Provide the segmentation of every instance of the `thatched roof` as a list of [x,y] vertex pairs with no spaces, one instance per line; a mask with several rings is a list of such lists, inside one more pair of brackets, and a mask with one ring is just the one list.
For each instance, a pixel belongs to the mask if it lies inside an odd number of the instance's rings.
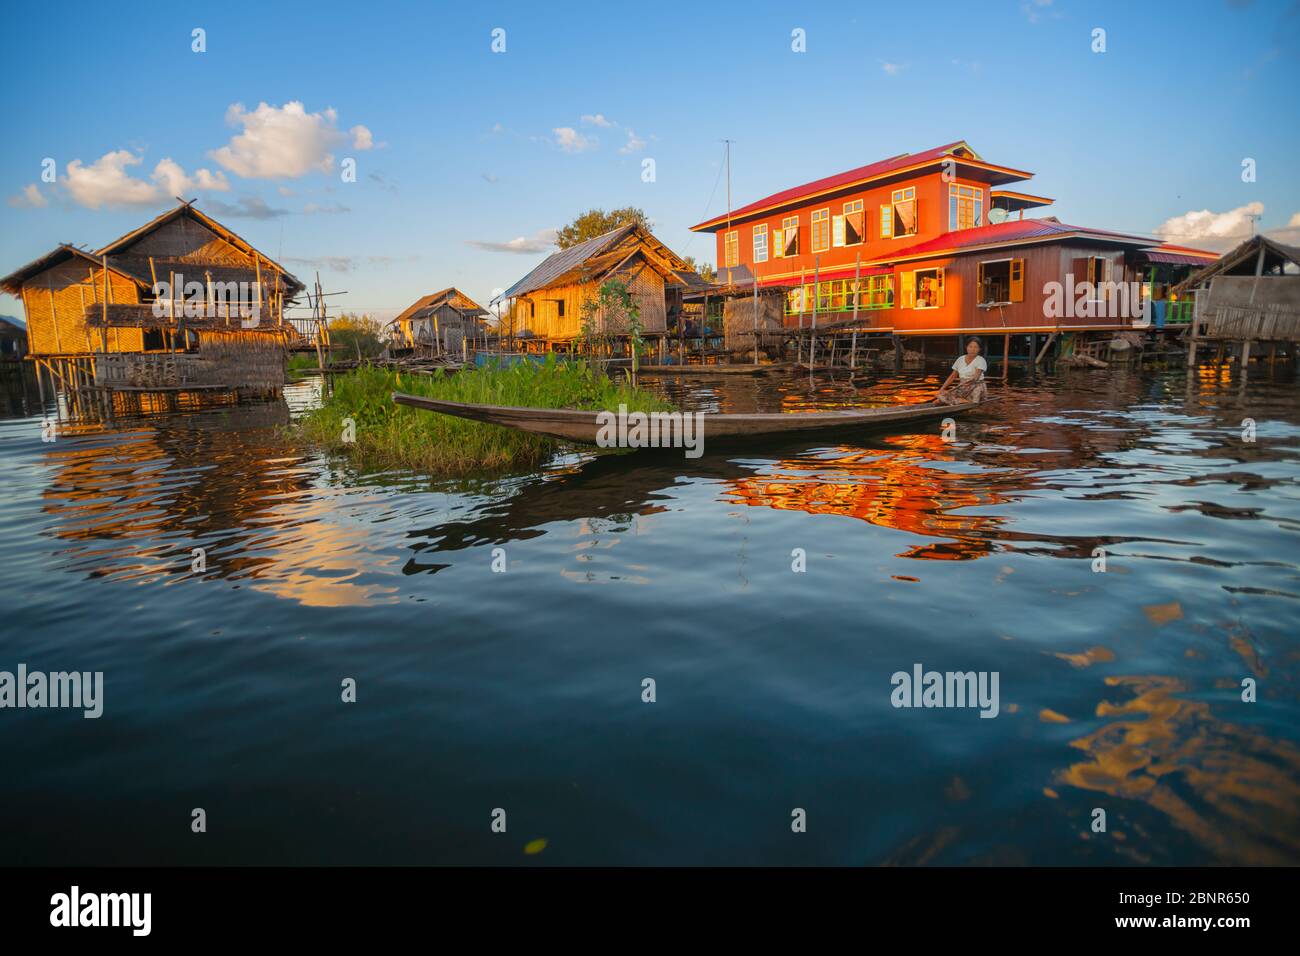
[[[181,216],[191,218],[247,255],[260,259],[264,278],[267,272],[277,273],[285,287],[286,298],[290,300],[306,286],[277,263],[257,250],[236,234],[187,203],[183,203],[93,253],[65,243],[0,280],[0,289],[16,296],[21,295],[22,284],[33,276],[73,258],[80,258],[92,267],[99,267],[107,255],[109,271],[152,289],[153,281],[148,256],[130,255],[126,250],[145,236]],[[154,256],[154,268],[160,281],[165,281],[171,271],[187,275],[187,281],[200,281],[210,272],[214,281],[255,281],[256,268],[204,263],[190,263]]]
[[[261,261],[264,271],[269,268],[279,273],[287,287],[286,292],[289,298],[305,288],[304,284],[273,259],[258,250],[236,233],[194,207],[191,203],[182,203],[136,229],[120,237],[97,251],[95,255],[100,256],[122,253],[144,237],[176,219],[186,216],[213,232],[242,252]],[[147,257],[133,257],[145,259],[145,266],[147,271]],[[212,268],[204,264],[203,269]]]
[[488,311],[455,287],[449,287],[438,292],[423,296],[387,324],[396,325],[404,322],[426,318],[443,307],[450,307],[464,318],[474,318],[491,315]]
[[[32,277],[71,259],[81,259],[91,267],[98,268],[102,261],[94,255],[67,243],[62,243],[50,252],[28,263],[9,275],[0,279],[0,289],[16,297],[20,297],[23,284]],[[116,263],[109,261],[109,271],[134,281],[138,281],[136,276],[117,267]]]
[[1274,270],[1281,271],[1287,263],[1300,266],[1300,248],[1284,244],[1263,235],[1257,235],[1240,244],[1213,263],[1192,274],[1182,282],[1172,288],[1171,293],[1181,296],[1191,289],[1204,285],[1218,275],[1255,275],[1262,254],[1263,258],[1262,271],[1267,272]]
[[550,256],[493,301],[509,299],[550,287],[594,280],[616,270],[638,252],[672,284],[686,284],[677,272],[689,269],[688,264],[641,225],[627,223],[601,235],[556,252]]

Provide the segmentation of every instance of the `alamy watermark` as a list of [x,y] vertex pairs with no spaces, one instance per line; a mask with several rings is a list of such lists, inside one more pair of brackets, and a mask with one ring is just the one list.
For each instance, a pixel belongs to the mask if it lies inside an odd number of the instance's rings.
[[980,718],[995,718],[1000,711],[999,696],[999,672],[978,671],[950,672],[924,671],[922,664],[915,663],[911,672],[897,671],[891,677],[891,684],[895,687],[891,694],[891,705],[896,708],[980,708]]
[[160,280],[153,285],[154,300],[152,308],[153,317],[161,319],[171,317],[174,310],[176,317],[195,318],[238,317],[245,329],[259,326],[261,314],[261,300],[257,282],[239,281],[186,281],[182,274],[176,273],[174,285],[171,280]]
[[103,713],[103,672],[28,672],[26,664],[19,663],[16,672],[0,671],[0,708],[34,709],[45,708],[83,708],[83,718],[97,720]]
[[617,413],[603,410],[597,414],[598,431],[595,444],[603,448],[684,448],[686,458],[699,458],[703,453],[704,412],[629,412],[626,404],[620,404]]

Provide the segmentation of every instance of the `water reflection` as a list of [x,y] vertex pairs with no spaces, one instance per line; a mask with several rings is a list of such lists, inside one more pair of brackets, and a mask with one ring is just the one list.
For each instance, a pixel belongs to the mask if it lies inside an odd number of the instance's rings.
[[[504,782],[539,807],[590,794],[589,842],[560,862],[589,862],[616,845],[631,859],[663,861],[657,809],[688,806],[704,841],[715,829],[701,792],[744,806],[788,778],[826,797],[821,813],[853,821],[873,795],[859,862],[1300,862],[1300,662],[1291,625],[1300,588],[1300,404],[1293,381],[1256,374],[1247,388],[1221,369],[1195,375],[1071,372],[996,388],[998,402],[960,421],[954,443],[924,429],[710,446],[699,460],[668,452],[617,456],[571,453],[539,471],[476,484],[405,474],[364,474],[287,441],[283,427],[316,397],[315,382],[289,390],[283,402],[63,425],[57,442],[41,443],[36,417],[1,419],[0,557],[9,593],[34,596],[0,644],[76,659],[102,618],[152,612],[165,621],[121,658],[156,687],[193,674],[190,694],[137,697],[133,741],[160,725],[211,726],[242,764],[280,784],[284,757],[228,711],[301,719],[277,695],[296,680],[332,701],[339,676],[365,666],[386,697],[366,722],[318,734],[319,711],[302,718],[310,758],[285,779],[318,789],[359,754],[380,754],[368,768],[407,809],[450,780]],[[689,407],[763,412],[868,405],[926,397],[935,376],[661,378],[656,386]],[[871,667],[899,656],[944,668],[985,660],[1002,671],[1007,707],[996,721],[901,722],[874,694]],[[648,672],[673,674],[675,706],[650,735],[609,702]],[[33,792],[93,778],[95,753],[82,766],[34,771]],[[134,758],[160,780],[190,752],[188,740]],[[392,816],[383,796],[346,794],[330,803],[370,820]],[[1121,838],[1106,843],[1077,825],[1092,806],[1105,805]],[[633,765],[668,768],[648,790],[600,774]],[[210,673],[220,668],[237,691],[205,712]],[[812,835],[813,863],[846,859],[835,837]],[[791,584],[790,547],[816,554],[815,570]],[[1260,704],[1240,704],[1238,681],[1249,674],[1261,682]],[[33,735],[31,747],[58,750],[59,729]],[[494,547],[508,550],[510,573],[490,573]],[[215,630],[237,636],[227,649],[200,640]],[[718,854],[767,829],[722,837]],[[1256,442],[1242,441],[1242,418],[1258,423]],[[620,825],[603,829],[598,809],[609,805]],[[193,548],[206,550],[206,570],[191,570]],[[306,630],[330,638],[302,650]]]
[[[1107,723],[1070,743],[1086,756],[1057,774],[1058,783],[1142,804],[1162,816],[1204,848],[1212,859],[1231,864],[1294,864],[1300,857],[1300,832],[1295,823],[1300,800],[1300,747],[1222,718],[1207,702],[1183,696],[1192,690],[1184,681],[1169,676],[1110,676],[1104,682],[1122,698],[1098,703],[1095,715]],[[1142,826],[1140,814],[1124,813],[1113,807],[1109,827]],[[1149,858],[1139,845],[1132,850],[1146,863]]]

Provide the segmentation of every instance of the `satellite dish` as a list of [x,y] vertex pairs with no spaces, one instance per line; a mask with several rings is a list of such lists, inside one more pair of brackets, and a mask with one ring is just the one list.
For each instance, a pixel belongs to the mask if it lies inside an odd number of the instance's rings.
[[994,208],[989,211],[988,217],[990,224],[1000,224],[1007,221],[1008,213],[1005,209],[999,208]]

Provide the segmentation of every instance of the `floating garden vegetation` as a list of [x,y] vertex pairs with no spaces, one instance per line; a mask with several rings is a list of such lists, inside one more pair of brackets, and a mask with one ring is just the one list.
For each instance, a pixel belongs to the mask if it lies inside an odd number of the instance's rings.
[[357,467],[366,470],[405,468],[432,474],[460,477],[535,467],[553,455],[565,443],[543,436],[398,405],[390,399],[394,391],[459,402],[543,408],[614,409],[624,403],[630,411],[672,411],[672,405],[653,393],[611,380],[584,362],[557,361],[552,354],[544,363],[523,362],[509,367],[488,366],[451,373],[405,374],[366,366],[336,378],[321,407],[310,412],[296,423],[299,436],[328,451],[343,454]]

